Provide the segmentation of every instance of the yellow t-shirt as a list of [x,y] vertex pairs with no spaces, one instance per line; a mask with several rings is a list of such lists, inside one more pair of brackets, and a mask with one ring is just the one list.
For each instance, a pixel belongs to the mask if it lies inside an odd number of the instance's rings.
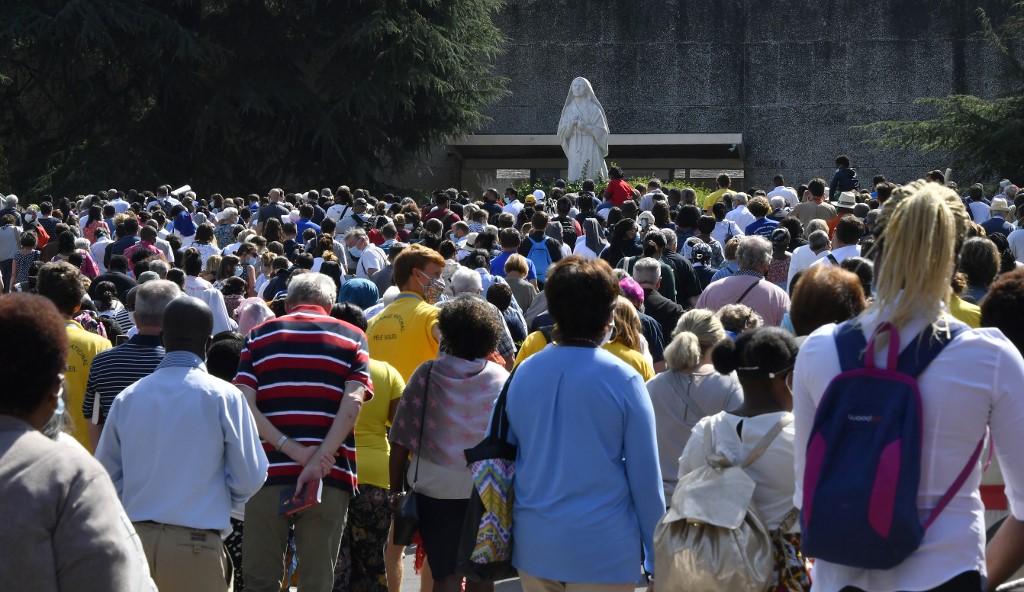
[[[625,346],[618,342],[612,340],[602,348],[614,355],[635,369],[643,378],[645,382],[653,378],[655,374],[652,366],[642,354]],[[514,365],[517,366],[530,356],[544,349],[549,344],[543,335],[539,330],[528,335],[520,349]]]
[[517,354],[513,369],[529,357],[545,348],[548,344],[547,340],[540,331],[534,331],[527,336]]
[[951,315],[960,321],[972,328],[979,328],[981,315],[980,307],[962,300],[954,294],[951,298],[949,310]]
[[369,321],[366,333],[369,345],[370,358],[390,363],[406,382],[420,364],[437,356],[439,345],[432,332],[433,328],[437,323],[439,308],[425,302],[420,295],[410,292],[402,292],[393,302]]
[[729,188],[721,188],[707,195],[704,200],[701,208],[706,211],[710,211],[711,207],[716,203],[721,200],[725,193],[729,192]]
[[67,365],[65,370],[66,406],[72,421],[72,436],[92,453],[88,429],[89,421],[84,417],[82,409],[91,365],[97,354],[112,347],[109,340],[87,331],[75,320],[67,320],[66,325],[69,347]]
[[612,341],[605,345],[604,349],[611,353],[635,369],[643,378],[645,382],[656,376],[652,366],[646,359],[643,354],[627,347],[616,341]]
[[402,396],[406,383],[395,368],[388,363],[370,359],[370,373],[374,388],[374,396],[370,401],[363,404],[354,429],[356,448],[358,481],[360,485],[366,484],[389,489],[389,462],[390,446],[385,429],[391,424],[389,416],[391,403]]

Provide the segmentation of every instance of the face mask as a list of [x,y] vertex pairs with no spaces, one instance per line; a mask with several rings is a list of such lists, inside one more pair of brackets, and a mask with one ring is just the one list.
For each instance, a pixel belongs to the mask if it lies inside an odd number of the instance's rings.
[[412,224],[405,224],[405,229],[408,231],[412,231],[414,227],[414,225]]
[[59,417],[63,415],[65,411],[65,402],[63,396],[64,388],[62,384],[58,391],[56,395],[57,399],[57,406],[53,414],[55,417]]
[[615,328],[614,323],[610,323],[608,328],[598,348],[603,347],[611,341],[614,334],[614,330]]
[[362,250],[354,246],[353,247],[349,247],[348,251],[353,258],[358,259],[360,258],[362,254]]
[[241,265],[237,265],[235,269],[235,276],[241,276],[243,272],[243,268]]
[[424,300],[430,304],[434,304],[438,301],[446,286],[444,280],[440,278],[429,278],[426,284],[420,282]]
[[30,223],[34,221],[36,216],[32,214],[28,214],[24,217],[26,222]]

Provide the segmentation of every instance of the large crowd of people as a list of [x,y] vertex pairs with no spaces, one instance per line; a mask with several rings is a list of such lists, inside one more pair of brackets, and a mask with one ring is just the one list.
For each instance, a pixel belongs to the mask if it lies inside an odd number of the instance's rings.
[[[633,185],[613,166],[606,188],[587,180],[574,192],[560,179],[544,190],[435,191],[427,202],[346,187],[232,196],[159,187],[154,191],[116,190],[72,197],[7,198],[0,210],[0,366],[8,383],[0,400],[0,498],[8,503],[0,587],[25,590],[200,591],[401,592],[405,547],[392,541],[394,510],[414,495],[420,519],[414,552],[423,590],[487,592],[494,584],[465,579],[459,569],[460,538],[474,483],[463,453],[487,436],[496,399],[507,382],[507,435],[516,448],[512,562],[526,591],[633,590],[644,573],[658,591],[680,589],[655,561],[658,523],[686,504],[684,483],[709,462],[741,465],[755,484],[751,504],[773,542],[770,590],[957,591],[994,589],[1024,564],[1024,397],[1024,225],[1024,193],[1005,180],[993,196],[979,183],[962,191],[937,171],[900,185],[878,176],[865,188],[843,155],[830,183],[819,177],[793,188],[777,175],[771,188],[739,190],[725,173],[706,197],[651,180]],[[835,378],[848,369],[837,325],[872,344],[851,354],[856,363],[885,365],[884,337],[906,348],[920,334],[947,334],[947,343],[916,378],[921,404],[920,483],[915,503],[922,518],[938,506],[918,546],[893,568],[852,567],[843,557],[815,558],[801,548],[821,465],[816,416]],[[994,448],[995,471],[971,454],[980,438]],[[317,500],[295,513],[281,513],[284,501]]]

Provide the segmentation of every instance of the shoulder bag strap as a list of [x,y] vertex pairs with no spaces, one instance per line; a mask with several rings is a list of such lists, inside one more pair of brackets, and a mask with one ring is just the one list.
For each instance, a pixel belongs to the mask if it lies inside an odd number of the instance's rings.
[[734,304],[740,304],[745,298],[753,289],[755,287],[762,281],[759,279],[752,284],[740,295],[738,299]]
[[757,444],[742,464],[741,467],[745,469],[751,465],[759,459],[785,427],[792,423],[793,419],[793,415],[790,412],[781,418],[773,427]]
[[513,372],[509,374],[495,403],[494,409],[492,413],[491,428],[487,438],[494,440],[496,438],[502,442],[508,442],[509,423],[506,412],[507,398],[508,390],[515,372],[513,368]]
[[427,401],[433,362],[431,362],[428,368],[425,383],[421,415],[421,423],[419,433],[416,456],[416,463],[414,471],[414,479],[411,487],[414,491],[415,486],[418,481],[418,474],[419,462],[422,451],[422,439],[425,421],[425,416],[427,405]]
[[704,443],[705,461],[710,463],[708,459],[710,459],[712,455],[716,454],[716,449],[713,440],[714,437],[712,425],[710,421],[705,423],[704,430]]

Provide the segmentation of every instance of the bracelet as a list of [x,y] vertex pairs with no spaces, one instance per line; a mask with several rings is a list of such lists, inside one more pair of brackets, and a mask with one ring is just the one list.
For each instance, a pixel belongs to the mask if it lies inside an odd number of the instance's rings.
[[284,435],[282,435],[278,441],[275,446],[275,449],[279,452],[281,451],[284,444],[288,439],[288,436]]

